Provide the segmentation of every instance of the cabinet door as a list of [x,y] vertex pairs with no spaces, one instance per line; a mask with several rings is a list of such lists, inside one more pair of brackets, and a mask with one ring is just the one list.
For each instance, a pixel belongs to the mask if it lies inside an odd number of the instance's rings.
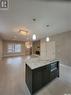
[[42,83],[43,87],[45,85],[47,85],[47,84],[50,80],[50,69],[49,65],[44,67],[43,66],[42,75]]
[[26,63],[26,67],[25,70],[26,68],[25,76],[25,80],[28,88],[31,94],[32,92],[32,71]]
[[55,62],[51,64],[50,63],[51,68],[50,73],[50,80],[52,80],[56,78],[57,77],[59,77],[59,61],[57,61]]
[[33,92],[34,93],[39,90],[42,86],[42,73],[40,68],[33,71],[33,77],[32,81],[33,81],[32,83],[33,85],[32,84],[33,88],[32,86]]
[[53,70],[55,71],[51,72],[50,76],[50,80],[52,80],[59,76],[59,71],[57,70]]

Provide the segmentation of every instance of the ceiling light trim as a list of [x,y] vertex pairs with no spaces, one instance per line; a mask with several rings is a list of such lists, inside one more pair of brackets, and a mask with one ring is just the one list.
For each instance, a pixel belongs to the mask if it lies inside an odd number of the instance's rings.
[[19,31],[20,34],[26,36],[30,34],[29,32],[21,29]]

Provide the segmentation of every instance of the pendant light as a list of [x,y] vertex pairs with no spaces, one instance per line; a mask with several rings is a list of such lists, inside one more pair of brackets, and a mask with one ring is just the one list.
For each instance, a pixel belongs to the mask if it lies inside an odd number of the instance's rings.
[[49,42],[50,40],[50,38],[48,37],[46,37],[46,42]]
[[36,34],[33,34],[32,39],[34,42],[36,39]]

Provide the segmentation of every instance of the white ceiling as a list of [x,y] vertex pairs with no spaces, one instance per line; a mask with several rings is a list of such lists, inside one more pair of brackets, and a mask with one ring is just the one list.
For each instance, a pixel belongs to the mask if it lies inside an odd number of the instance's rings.
[[[10,40],[14,39],[14,38],[18,40],[23,41],[27,38],[25,37],[24,36],[17,33],[17,29],[19,29],[24,26],[30,31],[30,36],[27,36],[31,39],[33,34],[35,33],[37,35],[37,39],[40,39],[45,37],[51,35],[58,33],[69,31],[71,31],[71,2],[67,2],[63,1],[65,2],[60,1],[62,2],[57,1],[59,2],[53,1],[55,2],[49,2],[46,0],[9,0],[9,9],[7,10],[0,10],[0,36],[4,37],[3,38],[3,39]],[[36,18],[36,21],[35,22],[31,19]],[[46,25],[51,25],[48,27],[46,27]]]

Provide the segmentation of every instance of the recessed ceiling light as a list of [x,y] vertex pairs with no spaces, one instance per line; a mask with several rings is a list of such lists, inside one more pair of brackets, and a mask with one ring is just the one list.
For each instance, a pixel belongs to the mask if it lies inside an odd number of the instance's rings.
[[33,18],[33,21],[36,21],[36,18]]
[[51,25],[46,25],[46,27],[49,27]]
[[35,40],[36,40],[36,34],[33,34],[32,39]]
[[46,37],[46,42],[49,42],[50,40],[50,38],[48,37]]

